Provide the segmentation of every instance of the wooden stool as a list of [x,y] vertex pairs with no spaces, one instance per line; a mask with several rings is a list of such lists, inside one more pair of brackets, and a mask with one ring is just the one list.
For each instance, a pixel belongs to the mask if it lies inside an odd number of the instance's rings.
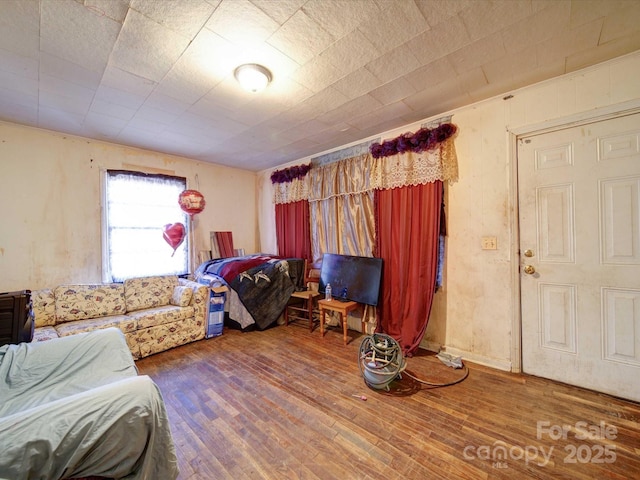
[[318,292],[310,290],[304,290],[306,291],[293,292],[290,298],[303,300],[303,306],[296,304],[287,305],[285,309],[285,314],[284,316],[285,324],[287,327],[290,321],[301,320],[309,322],[309,328],[312,333],[314,324],[313,315],[313,310],[315,299],[321,294]]
[[348,313],[356,309],[359,305],[359,303],[354,301],[349,301],[345,302],[334,299],[330,300],[319,300],[318,305],[320,309],[320,326],[321,336],[324,336],[324,328],[325,314],[326,310],[333,311],[340,313],[341,321],[343,325],[343,333],[344,345],[347,345],[347,321]]

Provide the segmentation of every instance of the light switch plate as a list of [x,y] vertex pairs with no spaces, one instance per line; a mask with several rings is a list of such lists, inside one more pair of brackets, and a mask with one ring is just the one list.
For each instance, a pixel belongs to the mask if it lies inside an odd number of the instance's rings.
[[482,238],[481,242],[482,246],[482,250],[496,250],[497,248],[497,237],[493,236],[486,236]]

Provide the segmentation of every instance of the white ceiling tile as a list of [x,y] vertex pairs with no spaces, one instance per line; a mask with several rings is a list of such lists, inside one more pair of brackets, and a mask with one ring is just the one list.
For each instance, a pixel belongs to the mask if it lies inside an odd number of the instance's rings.
[[90,109],[90,113],[95,114],[103,115],[126,121],[130,120],[136,112],[137,108],[131,108],[120,104],[104,101],[96,98],[92,103]]
[[215,105],[222,107],[228,110],[240,108],[249,103],[255,95],[259,95],[259,93],[248,92],[242,89],[234,77],[229,77],[219,83],[205,95],[204,99]]
[[482,68],[489,83],[496,84],[503,82],[505,78],[511,78],[521,72],[525,72],[529,70],[531,66],[537,64],[537,60],[536,45],[528,47],[520,52],[511,53],[493,61],[485,63]]
[[[105,16],[101,16],[95,12],[72,0],[62,0],[58,1],[41,1],[40,47],[42,51],[97,72],[103,71],[109,59],[113,46],[120,31],[121,24]],[[77,27],[82,24],[82,28]]]
[[300,7],[308,1],[306,0],[279,0],[275,2],[272,0],[251,0],[251,2],[267,14],[271,18],[273,19],[281,25],[285,23]]
[[241,49],[236,47],[227,40],[209,30],[204,29],[196,36],[160,83],[160,90],[180,88],[183,81],[192,85],[192,89],[201,91],[200,97],[232,72]]
[[24,78],[38,79],[38,60],[28,57],[23,57],[13,52],[0,48],[0,71],[11,73]]
[[11,92],[11,96],[17,96],[16,100],[19,101],[19,98],[23,95],[29,99],[28,103],[31,103],[32,99],[37,99],[38,95],[39,83],[36,79],[28,78],[8,72],[0,70],[0,86],[6,92]]
[[340,79],[344,74],[332,65],[328,58],[320,56],[297,69],[291,76],[293,80],[314,92],[319,92]]
[[489,4],[478,2],[474,2],[470,7],[459,13],[459,17],[462,19],[472,41],[488,36],[509,26],[531,15],[532,11],[530,2],[516,1],[506,1],[502,0]]
[[516,52],[524,49],[527,45],[540,43],[551,38],[561,31],[569,29],[571,5],[567,2],[548,2],[548,6],[532,15],[517,22],[502,30],[502,35],[506,49],[510,52]]
[[[224,123],[224,120],[229,118],[229,115],[232,114],[232,110],[229,110],[213,103],[204,97],[191,106],[185,113],[190,114],[197,115],[207,119],[209,121],[216,121],[219,123]],[[244,125],[236,125],[238,126],[233,128],[237,131],[247,127]],[[231,126],[235,122],[229,122]]]
[[81,130],[83,120],[84,120],[84,113],[80,114],[67,110],[65,110],[56,105],[50,106],[40,105],[38,109],[38,127],[52,130],[60,132],[75,134],[79,135]]
[[[636,0],[131,0],[0,0],[0,119],[80,135],[112,140],[122,143],[251,169],[264,168],[336,148],[492,96],[633,52],[640,52],[640,19]],[[241,63],[259,63],[272,70],[273,82],[259,95],[240,90],[232,71]],[[615,89],[615,97],[623,101],[634,88]],[[602,95],[584,105],[599,105]],[[567,111],[568,99],[558,107]]]
[[3,108],[0,108],[0,117],[7,120],[10,120],[9,112],[25,112],[20,115],[21,117],[33,110],[37,113],[38,105],[38,99],[37,95],[30,95],[11,89],[0,87],[0,104]]
[[[535,59],[536,65],[551,64],[559,60],[563,60],[569,56],[582,51],[596,47],[600,38],[600,35],[603,19],[599,18],[589,23],[579,25],[569,29],[558,31],[557,35],[534,46],[535,57],[529,56],[529,62]],[[522,62],[518,62],[520,70],[525,71],[529,69]],[[516,55],[522,55],[519,51]]]
[[443,81],[404,99],[403,102],[413,111],[421,114],[426,111],[428,113],[421,118],[426,118],[451,109],[467,104],[471,103],[469,95],[461,90],[459,82],[455,81]]
[[303,11],[299,10],[272,35],[267,39],[268,43],[281,51],[299,64],[304,64],[316,55],[325,50],[336,39],[313,20]]
[[401,2],[394,2],[391,7],[380,14],[364,21],[359,29],[379,50],[382,53],[393,49],[406,42],[412,38],[429,29],[429,26],[413,1],[409,2],[399,1]]
[[272,19],[256,6],[248,0],[222,0],[222,1],[206,24],[206,28],[223,37],[235,44],[240,45],[253,45],[262,42],[268,38],[280,27],[279,23]]
[[332,86],[349,98],[356,98],[378,87],[382,84],[382,81],[378,78],[366,68],[361,68],[335,82]]
[[142,132],[146,132],[147,134],[160,135],[164,130],[167,126],[167,123],[158,121],[155,119],[145,118],[137,112],[128,122],[127,125],[127,130],[132,129]]
[[144,120],[148,120],[166,125],[170,125],[182,112],[171,112],[164,109],[160,109],[150,105],[150,102],[147,102],[138,109],[132,120],[137,119]]
[[447,57],[458,74],[461,74],[487,63],[502,57],[506,54],[505,47],[501,36],[499,33],[491,36],[483,38],[466,46],[459,50],[451,54]]
[[489,83],[483,69],[478,67],[462,74],[457,77],[455,81],[459,83],[461,92],[472,92],[483,88]]
[[379,53],[375,46],[359,31],[355,30],[337,41],[323,52],[322,56],[327,58],[332,65],[345,76],[353,72],[379,56]]
[[189,108],[190,104],[187,103],[157,92],[154,92],[150,94],[141,110],[147,108],[156,109],[161,110],[173,115],[180,115]]
[[392,118],[410,113],[410,108],[402,102],[397,102],[393,104],[383,106],[378,109],[372,111],[356,117],[352,118],[348,123],[361,130],[365,131],[372,130],[376,132],[380,132],[390,129],[386,127],[389,125],[389,119]]
[[460,12],[472,7],[480,3],[476,0],[414,0],[417,6],[431,27],[435,26],[449,20]]
[[97,100],[113,104],[123,106],[135,111],[145,102],[146,98],[145,96],[138,95],[130,91],[109,87],[103,84],[99,87],[95,93],[95,100]]
[[460,18],[456,16],[451,18],[449,22],[440,24],[424,32],[407,42],[407,44],[418,61],[423,64],[427,64],[445,56],[460,49],[471,42],[468,33],[464,24]]
[[89,9],[93,10],[97,14],[105,16],[120,23],[123,22],[129,8],[129,0],[83,0],[84,5]]
[[416,88],[404,78],[398,78],[370,92],[371,96],[384,105],[394,103],[417,92]]
[[456,73],[448,58],[445,57],[422,67],[408,74],[405,78],[408,82],[412,84],[417,91],[428,90],[431,86],[455,77]]
[[403,44],[370,62],[366,65],[366,69],[372,73],[381,81],[385,83],[402,76],[419,68],[421,65],[412,52],[408,44]]
[[28,97],[18,97],[12,92],[5,96],[5,90],[0,87],[0,120],[21,124],[30,125],[37,125],[38,119],[38,112],[37,99],[33,99],[28,102]]
[[604,2],[597,0],[581,0],[583,1],[572,2],[570,16],[570,26],[577,26],[588,23],[600,18],[603,18],[611,12],[623,8],[628,4],[637,4],[636,0],[611,0]]
[[298,63],[290,57],[268,43],[254,47],[240,49],[235,56],[235,60],[229,72],[230,77],[237,66],[247,63],[257,63],[263,65],[271,71],[273,76],[273,83],[278,82],[282,79],[287,77],[299,67]]
[[640,22],[640,5],[637,1],[626,4],[615,10],[605,19],[599,44],[603,44],[612,40],[618,39],[636,31]]
[[110,61],[111,65],[144,78],[158,82],[163,78],[187,47],[189,40],[183,36],[151,20],[134,10],[130,10],[126,18],[120,34],[114,46]]
[[287,77],[276,77],[276,80],[269,85],[263,92],[260,92],[260,98],[271,103],[276,103],[280,105],[284,108],[289,108],[299,103],[312,96],[313,92],[309,89],[301,85]]
[[65,96],[41,90],[39,94],[39,105],[42,107],[46,107],[52,109],[60,109],[62,112],[69,113],[81,116],[85,115],[88,111],[92,101],[93,100],[88,98],[72,97]]
[[209,19],[217,5],[203,0],[193,0],[177,2],[163,1],[131,0],[131,8],[134,9],[158,23],[174,31],[191,39],[196,35]]
[[319,92],[287,111],[285,114],[290,112],[296,115],[302,114],[306,118],[317,117],[328,111],[332,110],[344,104],[348,101],[348,98],[332,87],[329,87]]
[[102,78],[101,85],[128,92],[139,97],[146,97],[153,92],[157,85],[157,83],[148,79],[131,73],[111,65],[106,68]]
[[102,73],[93,71],[82,66],[54,56],[42,51],[40,58],[40,75],[47,75],[61,79],[84,88],[96,89],[100,83],[102,77]]
[[565,73],[571,72],[594,64],[593,62],[599,63],[620,56],[640,50],[640,37],[637,35],[631,35],[610,41],[595,48],[590,50],[584,50],[571,55],[566,58],[566,64]]
[[328,112],[317,117],[319,120],[328,125],[339,123],[347,123],[352,118],[361,114],[361,112],[365,112],[378,109],[383,105],[381,102],[370,95],[364,95],[345,103],[336,108],[329,111]]
[[381,14],[380,10],[373,5],[370,0],[341,0],[334,2],[328,2],[325,0],[308,0],[301,9],[318,24],[331,34],[334,38],[338,39],[346,35],[355,29],[362,23]]
[[95,94],[95,90],[91,88],[82,87],[78,85],[56,77],[44,74],[41,74],[40,79],[40,91],[54,94],[60,96],[76,99],[90,104]]
[[83,131],[91,134],[90,137],[94,134],[100,135],[102,137],[111,137],[115,138],[119,133],[127,124],[127,120],[107,114],[103,114],[93,111],[88,113],[83,123]]
[[0,44],[3,49],[28,58],[38,59],[39,51],[40,18],[39,3],[37,0],[5,0],[0,3]]

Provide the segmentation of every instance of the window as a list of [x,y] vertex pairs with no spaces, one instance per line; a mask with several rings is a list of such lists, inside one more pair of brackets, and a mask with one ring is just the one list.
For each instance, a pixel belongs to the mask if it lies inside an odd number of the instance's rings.
[[[189,264],[188,231],[188,215],[180,209],[178,202],[179,194],[186,189],[186,178],[118,170],[107,170],[105,177],[105,205],[103,223],[104,248],[103,250],[104,280],[108,282],[120,282],[131,277],[174,274],[179,275],[188,273]],[[164,225],[182,223],[185,227],[185,241],[175,250],[163,239]]]

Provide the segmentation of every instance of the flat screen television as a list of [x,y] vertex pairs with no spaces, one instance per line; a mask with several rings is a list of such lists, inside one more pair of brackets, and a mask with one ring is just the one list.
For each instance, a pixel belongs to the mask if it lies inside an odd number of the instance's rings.
[[327,284],[331,284],[332,296],[339,300],[349,300],[370,305],[377,305],[378,301],[382,272],[382,259],[378,258],[330,254],[324,254],[322,262],[319,285],[319,291],[324,294]]

